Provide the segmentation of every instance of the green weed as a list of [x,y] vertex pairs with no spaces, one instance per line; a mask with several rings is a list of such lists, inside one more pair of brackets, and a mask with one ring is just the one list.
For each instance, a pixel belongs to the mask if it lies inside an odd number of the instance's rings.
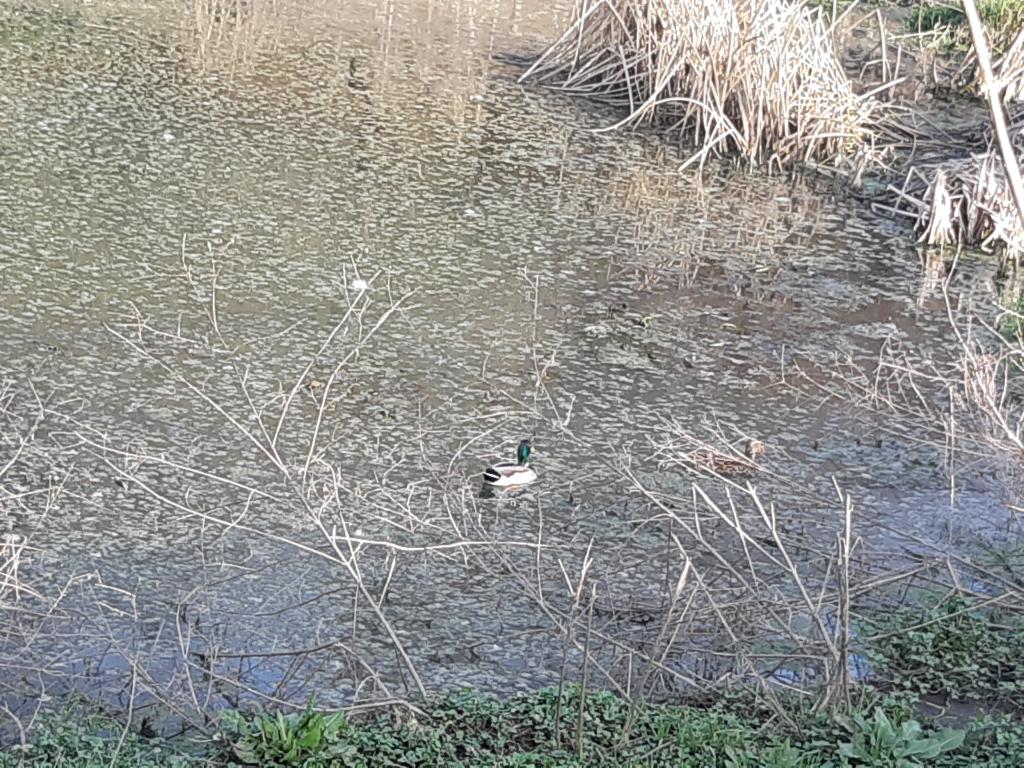
[[[936,33],[935,46],[946,50],[965,49],[972,44],[965,14],[959,2],[919,4],[907,23],[912,31],[932,32]],[[1000,54],[1009,46],[1024,24],[1024,0],[979,0],[978,10],[986,29],[987,35],[995,53]]]
[[860,712],[854,715],[855,730],[852,740],[841,745],[839,755],[851,765],[856,765],[898,768],[910,768],[927,764],[941,754],[959,748],[964,741],[965,731],[949,729],[936,733],[925,735],[918,721],[908,720],[898,724],[889,719],[882,708],[876,708],[870,717]]
[[957,699],[999,699],[1024,705],[1024,637],[1019,620],[1008,618],[1004,624],[997,624],[992,615],[973,609],[970,599],[955,598],[930,608],[895,611],[869,620],[870,631],[877,637],[865,652],[875,666],[875,681],[893,689],[921,695],[938,694]]
[[129,730],[121,740],[123,725],[110,718],[73,706],[60,713],[45,718],[34,730],[26,749],[16,748],[0,753],[0,768],[179,768],[207,766],[208,762],[184,754],[162,740],[144,739]]
[[[763,711],[753,706],[731,712],[720,706],[707,708],[632,703],[606,691],[581,697],[578,687],[563,691],[545,690],[502,701],[470,692],[458,693],[426,706],[420,719],[381,717],[362,722],[317,712],[312,705],[298,714],[223,713],[220,737],[208,743],[205,757],[188,756],[158,740],[143,739],[129,733],[118,749],[121,726],[108,718],[83,716],[76,708],[47,719],[35,732],[23,764],[19,750],[0,756],[0,767],[53,768],[238,768],[245,765],[272,768],[353,768],[367,766],[521,768],[580,768],[587,766],[663,768],[891,768],[924,765],[952,768],[981,765],[996,767],[1016,765],[1024,745],[1024,726],[1008,717],[981,718],[964,731],[941,731],[914,720],[909,699],[869,697],[874,703],[856,712],[846,725],[823,714],[812,717],[792,708],[798,729],[787,734]],[[583,707],[583,729],[578,731],[579,707]]]
[[340,738],[348,728],[344,713],[326,715],[313,709],[316,701],[312,699],[304,712],[286,714],[279,712],[275,715],[263,713],[247,716],[234,712],[225,712],[222,718],[224,736],[231,745],[234,754],[242,763],[277,768],[281,766],[304,765],[311,760],[328,761],[334,758],[344,758],[351,751]]
[[[763,766],[790,768],[818,765],[821,761],[793,745],[760,733],[757,725],[720,710],[667,706],[637,705],[605,691],[582,697],[578,688],[569,688],[560,695],[551,689],[502,701],[468,692],[451,695],[429,709],[430,721],[398,724],[384,718],[360,726],[333,719],[321,723],[312,719],[312,710],[284,721],[269,715],[230,715],[225,718],[225,741],[231,745],[233,758],[247,765],[304,767],[396,765],[409,766],[443,765],[448,766],[700,766],[732,768]],[[578,726],[583,705],[582,731]]]
[[1011,341],[1019,341],[1024,339],[1024,296],[1016,300],[1001,317],[1000,322],[999,329],[1003,337]]
[[[470,692],[456,693],[430,707],[428,721],[398,724],[387,718],[337,729],[324,739],[317,753],[290,752],[286,747],[297,739],[297,721],[287,729],[273,723],[272,717],[232,715],[234,758],[248,765],[319,767],[336,766],[490,766],[494,768],[612,766],[739,768],[818,768],[822,766],[874,766],[878,768],[915,766],[958,748],[965,737],[962,731],[936,731],[914,721],[905,702],[887,700],[885,705],[855,716],[853,733],[824,717],[808,725],[804,733],[785,735],[776,729],[765,729],[760,715],[744,717],[718,708],[634,704],[611,693],[598,692],[581,699],[579,688],[569,688],[560,695],[554,689],[516,696],[504,702]],[[247,734],[247,748],[239,753],[237,733]],[[270,742],[282,734],[290,734],[289,740],[278,745]],[[582,731],[578,730],[580,705],[584,708]]]
[[1024,755],[1024,724],[1007,714],[995,716],[988,715],[974,719],[968,728],[964,744],[957,753],[941,757],[934,762],[935,768],[947,768],[985,765],[989,768],[1015,768],[1021,764],[1021,755]]

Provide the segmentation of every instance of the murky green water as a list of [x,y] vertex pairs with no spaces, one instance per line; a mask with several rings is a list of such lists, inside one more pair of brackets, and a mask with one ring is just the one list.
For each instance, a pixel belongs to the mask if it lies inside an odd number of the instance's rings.
[[[220,647],[226,666],[281,698],[302,699],[311,684],[346,702],[365,675],[342,649],[355,647],[383,671],[358,692],[405,691],[394,653],[336,565],[241,529],[249,525],[330,553],[293,490],[226,420],[258,428],[237,382],[244,377],[256,408],[274,413],[295,382],[326,384],[360,332],[353,318],[302,379],[303,368],[351,306],[362,314],[362,332],[384,322],[339,372],[320,416],[324,387],[300,388],[279,439],[282,459],[301,488],[311,430],[319,429],[307,503],[325,503],[327,532],[344,518],[354,538],[418,547],[482,538],[547,544],[537,584],[562,593],[559,559],[572,571],[593,539],[595,580],[607,604],[641,604],[665,583],[664,531],[641,522],[654,514],[621,476],[627,464],[654,487],[686,496],[689,479],[648,461],[653,426],[670,419],[701,435],[716,421],[729,436],[756,435],[770,445],[762,488],[779,506],[832,536],[831,474],[858,500],[864,536],[885,538],[879,520],[937,542],[987,531],[1005,512],[984,491],[967,489],[953,511],[934,450],[899,443],[841,408],[779,382],[779,371],[799,359],[829,363],[836,354],[870,361],[886,336],[937,351],[946,332],[944,303],[927,283],[907,233],[815,183],[762,177],[715,166],[700,179],[675,173],[686,154],[652,136],[593,133],[612,118],[597,108],[517,86],[518,69],[494,55],[535,50],[565,22],[569,4],[501,2],[277,4],[259,28],[199,43],[172,7],[111,2],[69,12],[44,3],[17,3],[0,10],[0,322],[0,371],[23,392],[30,381],[51,408],[39,446],[2,480],[7,495],[46,486],[48,473],[69,473],[64,493],[48,513],[35,496],[7,504],[5,525],[39,548],[26,572],[50,585],[82,572],[137,595],[114,616],[98,617],[67,657],[102,679],[122,680],[125,655],[181,676],[182,625],[195,647]],[[477,558],[442,550],[388,555],[368,542],[362,568],[430,689],[468,684],[501,692],[557,682],[562,647],[510,569],[529,574],[535,555],[517,546]],[[541,482],[514,498],[479,499],[479,471],[532,434]],[[82,435],[116,449],[191,464],[276,494],[262,499],[162,465],[106,453],[107,460],[143,481],[125,484]],[[233,654],[319,648],[294,668]],[[984,265],[961,288],[963,298],[989,299]],[[186,506],[238,524],[231,532],[183,513]],[[160,365],[115,337],[114,330],[153,352]],[[104,627],[114,626],[125,646],[104,645]],[[113,599],[92,585],[80,599]],[[333,493],[324,491],[328,465],[335,469]]]

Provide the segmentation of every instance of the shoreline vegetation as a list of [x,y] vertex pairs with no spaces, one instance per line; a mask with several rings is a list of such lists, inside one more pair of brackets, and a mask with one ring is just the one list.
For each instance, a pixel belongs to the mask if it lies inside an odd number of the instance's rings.
[[[369,694],[346,712],[262,692],[239,652],[202,622],[201,597],[191,593],[170,609],[178,643],[169,682],[158,680],[137,649],[118,646],[123,628],[139,617],[134,597],[89,575],[51,594],[24,576],[30,544],[10,534],[0,544],[1,662],[21,675],[0,700],[6,719],[0,767],[305,766],[716,766],[742,768],[1018,766],[1024,750],[1024,554],[1011,546],[962,558],[908,535],[890,550],[864,552],[853,500],[840,489],[826,502],[806,491],[811,520],[786,516],[749,483],[703,473],[682,496],[654,488],[627,460],[616,466],[620,479],[651,511],[636,527],[660,532],[665,577],[657,604],[637,604],[595,572],[593,552],[547,551],[540,528],[506,540],[487,529],[462,486],[438,484],[444,516],[418,508],[385,482],[350,488],[322,449],[321,425],[347,369],[408,298],[344,265],[339,285],[360,281],[343,317],[283,388],[260,390],[259,359],[241,360],[248,348],[218,325],[216,253],[207,275],[187,270],[192,286],[208,285],[187,350],[211,363],[199,380],[180,364],[182,333],[150,326],[142,313],[110,329],[112,342],[186,391],[193,405],[221,415],[233,440],[248,449],[273,480],[262,486],[242,473],[220,476],[194,458],[195,434],[178,452],[117,445],[75,413],[1,383],[0,479],[38,451],[40,424],[56,420],[63,443],[80,447],[123,488],[142,487],[149,504],[218,534],[243,534],[333,568],[330,591],[350,590],[353,649],[341,641],[266,652],[283,665],[282,681],[344,657],[355,689]],[[613,128],[642,123],[698,139],[691,172],[722,151],[777,170],[829,165],[859,187],[877,173],[893,211],[913,217],[923,240],[1021,249],[1023,230],[993,133],[975,125],[958,133],[974,144],[930,139],[892,109],[905,55],[882,42],[880,83],[858,95],[834,50],[833,33],[852,10],[832,2],[826,11],[778,2],[619,2],[584,4],[581,17],[523,74],[524,80],[623,106],[629,115]],[[949,475],[985,470],[1004,486],[1013,516],[1024,464],[1024,400],[1017,385],[1024,366],[1024,316],[1016,308],[955,330],[957,344],[948,361],[916,358],[887,342],[871,371],[844,369],[796,380],[811,391],[874,414],[944,456]],[[416,630],[396,626],[387,602],[394,574],[431,556],[507,579],[562,648],[560,684],[500,700],[471,691],[432,695],[417,673]],[[70,627],[88,627],[127,668],[123,710],[82,697],[55,707],[59,694],[40,682],[51,663],[49,641]],[[273,1],[192,0],[190,17],[205,47],[263,37]],[[693,471],[693,453],[722,445],[663,418],[650,429],[649,451],[662,469]],[[1006,104],[1011,144],[1019,154],[1024,113],[1010,103],[1020,92],[1021,34],[1000,38],[998,103]],[[544,408],[555,402],[538,363],[535,400],[516,416],[563,425],[562,440],[583,442]],[[56,514],[61,481],[40,493],[21,491],[8,502],[25,514]],[[296,529],[261,528],[257,503],[269,498]],[[359,654],[359,641],[393,650],[394,667],[381,672]],[[420,447],[431,476],[450,480],[453,459]],[[76,589],[90,590],[102,622],[67,598]],[[40,686],[30,707],[7,705],[16,692],[34,689]],[[539,288],[532,284],[535,327]],[[385,526],[388,538],[363,534]]]
[[[941,80],[959,85],[959,103],[967,104],[969,90],[988,90],[980,71],[991,71],[993,109],[1001,110],[993,132],[981,110],[972,125],[943,125],[943,115],[895,93],[923,67],[912,47],[891,39],[882,9],[896,4],[821,3],[809,5],[781,0],[731,0],[721,3],[686,0],[652,4],[636,0],[598,0],[581,5],[576,19],[519,79],[527,85],[550,87],[619,107],[627,116],[606,130],[642,125],[662,131],[685,146],[696,147],[679,168],[702,167],[710,156],[728,156],[765,168],[794,171],[810,165],[844,175],[853,189],[883,190],[867,195],[878,211],[909,219],[923,244],[953,244],[1001,251],[1014,261],[1024,250],[1024,216],[1018,173],[1007,177],[1006,159],[1024,157],[1024,110],[1018,101],[1024,89],[1024,4],[1010,0],[990,0],[980,5],[999,59],[993,64],[986,40],[967,31],[966,15],[943,3],[919,5],[916,16],[903,17],[906,28],[941,39],[955,65]],[[878,43],[855,82],[848,77],[836,47],[845,35],[863,33],[870,27]],[[971,40],[968,56],[958,50]]]
[[[930,588],[905,596],[904,608],[867,611],[856,627],[857,640],[849,650],[869,672],[849,690],[846,707],[820,709],[798,688],[785,692],[772,704],[744,683],[707,693],[676,696],[672,702],[632,698],[607,690],[586,691],[579,683],[499,698],[468,690],[331,712],[317,709],[315,695],[304,708],[269,709],[259,705],[212,713],[205,728],[188,727],[158,736],[157,725],[166,714],[158,702],[138,708],[128,716],[81,698],[56,709],[37,713],[21,741],[0,750],[0,768],[245,768],[346,768],[382,766],[502,766],[513,768],[608,766],[688,766],[714,768],[911,768],[915,766],[1016,768],[1024,747],[1024,617],[1016,605],[1007,609],[991,601],[939,592]],[[993,562],[1016,574],[1024,556],[1017,550],[992,553]]]
[[223,710],[207,735],[192,733],[168,739],[155,737],[152,712],[136,712],[136,727],[126,727],[122,718],[82,701],[41,717],[27,742],[0,753],[0,767],[54,768],[60,766],[124,768],[261,766],[265,768],[377,766],[701,766],[729,768],[824,768],[828,766],[911,766],[1012,768],[1024,749],[1024,629],[1020,616],[964,598],[921,594],[922,605],[874,615],[860,629],[871,637],[858,649],[873,666],[872,680],[853,689],[850,709],[841,716],[812,708],[800,693],[785,696],[785,721],[745,688],[725,689],[710,698],[680,703],[639,702],[608,691],[586,692],[577,684],[515,695],[502,700],[470,691],[455,692],[414,703],[404,702],[354,713],[319,711],[313,698],[305,709],[282,712]]
[[849,729],[825,718],[808,718],[800,735],[781,734],[767,719],[732,712],[729,704],[702,707],[662,704],[632,704],[609,692],[587,694],[581,714],[579,688],[569,688],[560,696],[552,688],[503,700],[468,692],[456,693],[426,705],[415,716],[353,720],[308,710],[287,715],[223,713],[224,729],[209,743],[162,740],[125,732],[117,719],[71,707],[40,722],[30,748],[0,754],[0,766],[107,768],[207,767],[324,768],[391,766],[494,766],[523,767],[644,766],[730,768],[823,768],[827,766],[989,766],[996,768],[1017,766],[1024,743],[1024,726],[1003,714],[980,716],[960,728],[941,728],[920,721],[907,701],[888,697],[853,713]]

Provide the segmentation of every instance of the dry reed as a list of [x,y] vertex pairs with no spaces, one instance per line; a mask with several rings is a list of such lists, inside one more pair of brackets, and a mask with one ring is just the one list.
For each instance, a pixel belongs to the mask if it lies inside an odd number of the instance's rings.
[[1024,29],[1022,29],[997,63],[996,68],[996,74],[1003,87],[1002,98],[1004,103],[1024,100]]
[[223,67],[230,71],[250,64],[254,56],[264,48],[272,45],[275,39],[274,34],[279,13],[278,0],[190,0],[187,6],[186,25],[193,37],[192,57],[198,69],[204,71],[214,68]]
[[848,364],[834,367],[826,379],[797,372],[794,381],[834,402],[845,402],[856,412],[883,416],[884,424],[878,429],[896,439],[908,437],[918,446],[927,447],[942,457],[942,466],[949,480],[951,498],[960,486],[973,482],[994,483],[1008,511],[1010,526],[1024,511],[1024,401],[1018,372],[1024,367],[1024,316],[1014,309],[1003,309],[989,322],[972,313],[961,314],[946,294],[945,299],[953,339],[950,355],[936,358],[905,347],[893,338],[884,343],[871,367]]
[[807,160],[834,160],[854,152],[865,140],[865,126],[874,108],[873,99],[857,97],[835,54],[829,29],[819,12],[782,0],[657,0],[597,0],[579,5],[575,22],[540,57],[520,79],[603,101],[628,110],[628,116],[611,128],[640,123],[655,124],[694,143],[700,150],[692,159],[701,162],[712,153],[735,151],[753,163],[789,168]]
[[[910,167],[902,187],[889,187],[896,200],[892,212],[912,218],[921,243],[980,247],[989,250],[1004,249],[1008,255],[1019,256],[1024,250],[1024,226],[1017,208],[1001,155],[990,132],[986,132],[984,150],[959,158],[926,160]],[[1007,107],[1010,139],[1018,163],[1024,155],[1024,106],[1012,103]]]

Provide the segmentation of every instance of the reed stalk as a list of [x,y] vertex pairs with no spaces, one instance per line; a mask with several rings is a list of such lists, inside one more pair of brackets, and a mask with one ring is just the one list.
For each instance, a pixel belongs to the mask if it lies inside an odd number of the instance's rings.
[[930,245],[953,244],[959,246],[975,246],[987,250],[1002,250],[1007,257],[1018,258],[1024,251],[1024,219],[1018,204],[1018,187],[1020,180],[1020,159],[1024,154],[1024,104],[1010,102],[1005,108],[997,101],[989,103],[992,114],[998,116],[977,151],[964,136],[966,154],[950,158],[924,159],[911,165],[901,187],[889,186],[889,192],[895,200],[894,206],[878,206],[892,213],[909,217],[919,235],[919,241]]
[[1017,230],[1024,230],[1024,181],[1021,176],[1020,163],[1010,137],[1002,104],[1002,92],[1006,86],[995,75],[982,21],[974,0],[962,0],[968,20],[974,46],[982,73],[981,87],[989,106],[992,122],[1010,193],[1016,206],[1017,214]]

